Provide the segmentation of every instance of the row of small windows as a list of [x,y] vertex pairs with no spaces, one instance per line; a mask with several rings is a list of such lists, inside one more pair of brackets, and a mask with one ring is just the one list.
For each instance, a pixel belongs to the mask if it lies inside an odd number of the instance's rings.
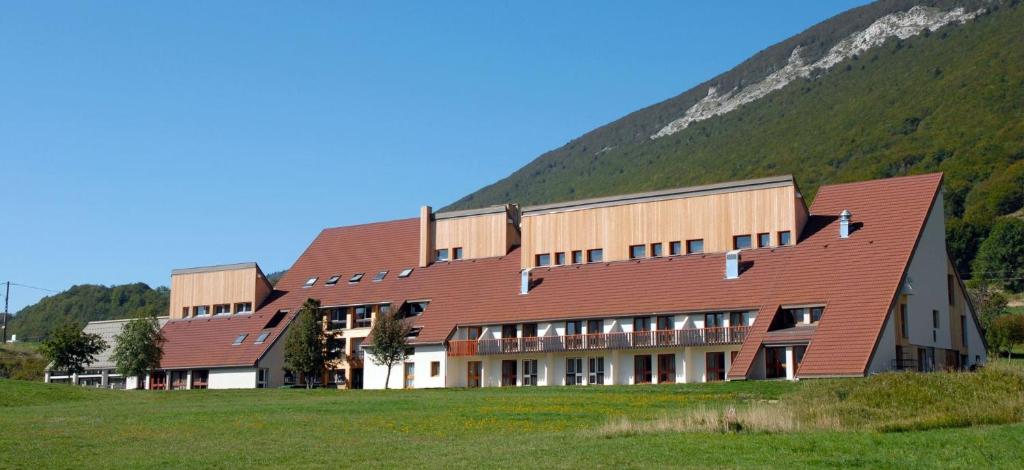
[[[738,235],[733,237],[733,249],[748,249],[753,248],[752,242],[754,238],[750,235]],[[771,233],[758,233],[756,236],[757,244],[757,248],[766,248],[771,246]],[[781,246],[790,245],[791,241],[791,232],[787,231],[781,231],[777,233],[777,246]]]
[[[366,273],[360,272],[352,275],[348,280],[349,284],[354,284],[360,282]],[[341,278],[340,273],[329,277],[324,284],[328,286],[332,286],[337,284]],[[375,282],[379,282],[385,279],[389,272],[388,270],[383,270],[376,273],[372,280]],[[412,273],[415,268],[406,268],[399,273],[398,278],[408,278]],[[319,277],[310,277],[303,286],[305,288],[313,287],[316,283]]]
[[[351,311],[353,318],[353,325],[351,328],[357,328],[372,327],[372,305],[361,305],[352,307],[329,307],[322,309],[328,317],[329,324],[328,330],[346,329],[350,328],[349,324],[348,316]],[[398,318],[406,318],[419,315],[423,313],[428,305],[428,301],[420,301],[416,302],[405,302],[398,312]],[[381,304],[378,308],[380,315],[386,315],[390,313],[391,304]]]
[[[252,312],[252,303],[248,302],[234,303],[234,311],[231,304],[221,304],[213,305],[212,311],[214,315],[247,314]],[[191,317],[207,316],[211,314],[211,307],[208,305],[200,305],[202,306],[182,307],[182,318]]]
[[[452,260],[459,260],[464,259],[464,251],[462,247],[455,247],[450,249],[440,249],[436,250],[435,255],[436,261],[442,262]],[[449,260],[449,253],[451,254],[451,258]]]
[[[704,328],[721,328],[726,326],[726,320],[730,321],[729,326],[747,326],[750,320],[748,312],[716,312],[703,314]],[[662,315],[658,316],[644,316],[632,318],[633,331],[666,331],[675,329],[676,320],[674,315]],[[605,319],[589,319],[587,320],[568,320],[563,323],[565,336],[577,335],[604,333]],[[501,324],[501,338],[513,338],[517,337],[530,338],[538,336],[538,323],[524,323],[520,324]],[[465,327],[467,339],[479,339],[483,331],[482,327]],[[816,322],[820,319],[822,308],[815,308],[816,312],[812,312],[813,321]],[[694,320],[699,319],[701,315],[696,315]]]
[[[602,262],[603,258],[603,249],[590,249],[585,251],[581,250],[575,250],[570,252],[571,258],[571,264],[596,263]],[[552,265],[552,254],[544,253],[535,256],[535,266],[548,266]],[[553,254],[554,256],[554,265],[565,265],[569,264],[567,257],[565,252],[557,252]],[[586,256],[584,259],[584,252]]]

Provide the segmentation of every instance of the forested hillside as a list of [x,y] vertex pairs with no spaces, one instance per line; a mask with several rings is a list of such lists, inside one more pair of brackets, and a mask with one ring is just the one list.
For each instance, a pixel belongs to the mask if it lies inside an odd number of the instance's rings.
[[169,291],[165,286],[154,289],[143,283],[108,286],[98,285],[76,285],[61,293],[46,297],[35,304],[24,308],[15,315],[9,326],[12,334],[16,334],[19,341],[38,341],[45,338],[52,330],[66,323],[84,326],[88,321],[128,318],[140,312],[148,314],[167,315],[169,307]]
[[[1024,9],[1019,2],[936,2],[884,1],[846,12],[768,49],[730,71],[669,100],[641,110],[584,135],[540,157],[513,174],[454,203],[449,209],[478,207],[512,201],[533,204],[781,174],[794,174],[809,203],[821,184],[939,171],[946,172],[945,193],[950,248],[962,273],[967,275],[976,252],[996,219],[1024,208]],[[922,4],[948,9],[960,6],[971,11],[983,7],[984,11],[966,22],[957,22],[905,39],[893,38],[815,75],[797,80],[731,112],[696,122],[679,131],[657,139],[651,137],[708,95],[710,86],[720,90],[740,90],[782,68],[798,45],[805,62],[817,60],[839,40],[870,25],[881,16]]]

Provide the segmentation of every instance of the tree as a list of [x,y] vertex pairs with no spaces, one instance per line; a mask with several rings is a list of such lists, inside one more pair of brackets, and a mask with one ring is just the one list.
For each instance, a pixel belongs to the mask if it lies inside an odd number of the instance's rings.
[[82,373],[88,365],[95,361],[96,355],[107,348],[107,344],[98,335],[85,333],[73,324],[64,324],[55,331],[50,338],[43,341],[40,350],[44,356],[50,361],[52,370],[66,371],[69,375]]
[[306,388],[312,388],[318,374],[322,372],[325,364],[324,349],[324,334],[319,319],[319,313],[320,301],[315,299],[308,299],[298,313],[297,317],[290,327],[285,346],[285,367],[305,380]]
[[159,323],[155,315],[143,315],[138,316],[125,324],[122,330],[116,337],[116,344],[112,353],[112,358],[116,365],[116,371],[126,377],[138,377],[137,388],[141,389],[143,385],[143,377],[150,371],[158,367],[163,354],[162,347],[164,340]]
[[981,245],[973,265],[973,274],[975,278],[990,280],[1014,292],[1024,291],[1024,220],[1013,218],[1002,218],[995,223],[989,235]]
[[991,346],[998,352],[1005,352],[1008,356],[1012,356],[1013,349],[1018,345],[1024,344],[1024,315],[1010,314],[999,316],[994,320],[988,332],[988,339]]
[[388,389],[391,371],[394,365],[404,361],[407,356],[408,338],[411,328],[410,324],[399,318],[396,313],[389,313],[379,315],[371,331],[372,340],[369,354],[374,363],[388,368],[385,383],[385,389]]
[[974,304],[978,310],[978,317],[983,329],[987,330],[991,325],[994,319],[1006,313],[1007,309],[1008,301],[1005,295],[1001,292],[992,288],[991,283],[985,280],[980,280],[976,282],[972,281],[975,287],[968,289]]

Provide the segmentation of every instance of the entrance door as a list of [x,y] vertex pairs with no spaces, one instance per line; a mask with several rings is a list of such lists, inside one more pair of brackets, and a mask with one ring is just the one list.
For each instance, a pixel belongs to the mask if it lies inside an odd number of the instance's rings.
[[675,362],[675,354],[660,354],[658,357],[658,383],[675,383],[676,379]]
[[634,384],[651,383],[652,379],[651,366],[651,355],[636,355],[634,358]]
[[785,347],[766,347],[764,350],[766,378],[770,379],[779,378],[786,378],[787,375],[786,370]]
[[404,363],[404,388],[414,388],[414,373],[415,369],[414,367],[414,363],[410,362]]
[[584,374],[583,367],[583,359],[578,357],[576,358],[566,358],[566,385],[578,385],[583,384],[583,378]]
[[481,386],[481,379],[482,365],[481,361],[469,361],[467,365],[467,387],[476,388]]
[[725,367],[724,352],[708,352],[706,355],[706,381],[722,381],[725,377]]
[[351,380],[350,387],[353,389],[363,389],[363,368],[355,368],[351,370]]
[[502,373],[501,386],[517,386],[517,360],[502,360]]

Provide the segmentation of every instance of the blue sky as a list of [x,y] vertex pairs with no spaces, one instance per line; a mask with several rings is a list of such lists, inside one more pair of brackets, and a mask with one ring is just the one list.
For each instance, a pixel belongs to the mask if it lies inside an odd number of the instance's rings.
[[[733,66],[758,51],[864,1],[796,2],[595,2],[552,5],[548,2],[466,3],[301,2],[22,2],[5,4],[0,27],[0,280],[58,290],[82,283],[116,284],[139,281],[166,286],[172,268],[256,260],[267,272],[287,268],[322,228],[417,216],[420,204],[442,207],[593,128],[681,92]],[[10,297],[13,312],[48,293],[14,286]]]

